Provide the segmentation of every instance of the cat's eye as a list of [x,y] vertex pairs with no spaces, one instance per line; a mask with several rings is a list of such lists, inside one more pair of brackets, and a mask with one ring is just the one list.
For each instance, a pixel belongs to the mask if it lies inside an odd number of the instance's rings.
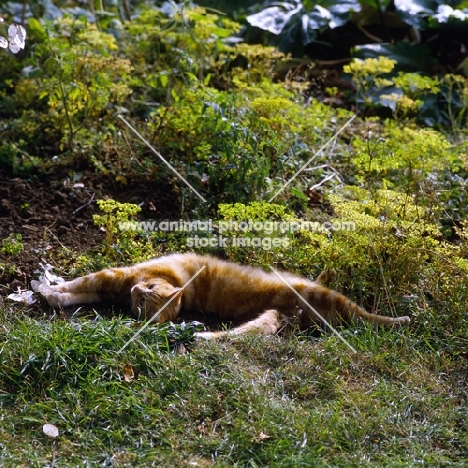
[[149,284],[147,287],[147,289],[151,290],[155,288],[154,287],[157,285],[153,284]]

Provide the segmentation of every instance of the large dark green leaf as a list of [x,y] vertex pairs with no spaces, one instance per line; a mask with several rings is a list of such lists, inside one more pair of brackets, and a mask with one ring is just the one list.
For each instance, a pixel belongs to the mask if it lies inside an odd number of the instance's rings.
[[330,23],[330,27],[335,27],[340,26],[344,24],[349,20],[352,13],[361,11],[361,5],[359,1],[347,0],[338,1],[330,0],[320,1],[320,6],[327,9],[330,13],[332,18],[332,23]]
[[403,42],[399,42],[395,44],[386,43],[357,46],[353,55],[354,57],[363,59],[370,58],[376,58],[380,56],[384,56],[396,61],[398,70],[409,72],[421,72],[430,74],[437,62],[431,55],[429,47],[424,44],[414,44]]
[[315,39],[319,27],[317,21],[309,15],[305,14],[298,15],[297,21],[290,21],[286,27],[275,42],[281,51],[289,53],[296,57],[302,56],[304,52],[304,46]]
[[424,29],[428,27],[435,27],[439,24],[451,22],[459,22],[468,21],[468,15],[467,2],[464,1],[452,2],[445,0],[394,0],[395,7],[398,14],[406,23],[420,29]]
[[441,4],[437,9],[437,13],[431,17],[429,22],[432,27],[436,26],[443,23],[468,22],[468,9],[461,10],[457,9],[445,4]]
[[437,9],[437,0],[395,0],[394,2],[397,14],[404,22],[418,29],[425,29],[427,26],[427,22],[426,17],[435,13]]
[[374,9],[385,10],[392,2],[392,0],[362,0],[359,2],[363,5],[366,5]]
[[273,42],[284,52],[290,52],[296,56],[302,55],[303,47],[314,40],[318,32],[327,28],[334,28],[342,25],[348,21],[352,12],[360,11],[360,5],[358,1],[352,0],[335,1],[331,0],[323,0],[319,2],[309,2],[307,11],[301,0],[296,0],[292,2],[275,2],[260,12],[248,16],[247,20],[250,25],[257,27],[278,36]]
[[246,18],[250,25],[254,26],[277,35],[281,33],[292,17],[296,15],[304,9],[300,2],[291,3],[287,2],[281,2],[267,8],[257,13],[250,15]]

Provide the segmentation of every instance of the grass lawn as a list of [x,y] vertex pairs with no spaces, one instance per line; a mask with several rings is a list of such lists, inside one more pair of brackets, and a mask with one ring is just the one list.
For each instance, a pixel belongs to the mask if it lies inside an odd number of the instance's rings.
[[[376,330],[362,323],[344,331],[343,336],[358,352],[354,352],[333,334],[313,338],[300,334],[277,337],[244,336],[216,342],[186,342],[184,346],[174,346],[174,332],[167,328],[149,327],[119,355],[119,350],[136,331],[133,321],[121,318],[65,321],[35,320],[8,312],[5,307],[1,326],[0,381],[1,388],[0,463],[2,467],[142,466],[212,466],[327,467],[468,466],[468,439],[467,364],[466,355],[449,353],[450,338],[445,338],[439,352],[422,336],[415,334],[411,327],[401,330]],[[57,438],[48,437],[42,430],[45,423],[53,424],[60,430]]]

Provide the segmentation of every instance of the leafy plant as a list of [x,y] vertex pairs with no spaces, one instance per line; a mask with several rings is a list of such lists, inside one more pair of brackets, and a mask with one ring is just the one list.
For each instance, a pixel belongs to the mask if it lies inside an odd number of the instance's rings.
[[119,229],[119,223],[128,223],[131,217],[137,214],[141,209],[139,206],[127,203],[121,203],[112,199],[98,200],[97,204],[104,214],[102,215],[93,214],[93,221],[98,226],[102,226],[105,231],[105,240],[103,246],[103,254],[110,257],[112,251],[116,248],[122,248],[126,250],[133,239],[135,233],[131,231]]
[[376,58],[356,59],[343,67],[343,71],[351,76],[356,89],[356,108],[363,113],[367,110],[381,106],[390,108],[396,120],[415,117],[431,126],[448,126],[455,131],[462,131],[466,123],[468,108],[468,79],[456,74],[448,74],[438,78],[433,78],[416,73],[409,73],[400,71],[396,74],[394,69],[396,61],[380,56]]
[[468,12],[466,6],[466,2],[462,1],[458,1],[446,3],[445,0],[408,0],[395,0],[395,6],[399,16],[412,26],[422,29],[430,27],[434,28],[440,25],[444,25],[448,23],[453,24],[459,24],[468,20]]
[[361,105],[364,107],[366,103],[373,103],[373,98],[376,91],[384,87],[391,85],[391,81],[387,78],[383,78],[379,75],[383,74],[387,75],[392,71],[396,62],[385,57],[380,57],[376,59],[369,58],[363,61],[358,59],[343,67],[343,71],[350,74],[356,87],[356,107],[359,112]]
[[[421,64],[421,54],[417,54],[418,47],[407,47],[400,41],[409,26],[419,29],[439,28],[442,32],[446,27],[454,25],[461,27],[467,24],[468,12],[465,2],[461,1],[448,5],[443,0],[431,1],[412,1],[408,2],[403,0],[392,2],[388,0],[375,2],[371,0],[356,1],[346,0],[336,2],[326,1],[295,0],[287,2],[268,1],[265,9],[246,17],[248,23],[269,33],[270,42],[278,46],[284,52],[291,52],[298,56],[303,56],[305,46],[314,42],[321,31],[332,31],[348,22],[358,28],[372,45],[362,47],[372,53],[375,42],[382,43],[377,45],[380,54],[394,60],[399,53],[401,60],[410,66],[411,61]],[[393,28],[400,31],[396,41],[389,32]],[[324,38],[320,37],[318,41],[324,42]],[[427,71],[426,66],[420,69]],[[356,44],[362,44],[360,39]],[[332,34],[324,36],[330,38]]]
[[287,212],[285,207],[281,205],[264,202],[222,204],[218,205],[219,222],[219,233],[226,241],[226,245],[223,251],[230,258],[241,263],[252,262],[264,265],[272,263],[273,259],[277,260],[282,257],[284,250],[289,248],[291,244],[290,240],[291,234],[289,229],[281,228],[282,224],[286,226],[288,222],[294,220],[294,216]]
[[18,233],[10,233],[8,237],[2,240],[2,245],[1,252],[7,254],[5,255],[12,256],[17,255],[22,252],[24,248],[22,240],[22,235]]
[[[97,129],[103,116],[113,113],[118,106],[122,104],[131,92],[127,82],[128,75],[131,70],[130,61],[117,56],[116,52],[118,48],[114,36],[99,31],[96,26],[80,20],[65,17],[53,27],[46,28],[47,40],[36,49],[35,56],[38,64],[43,70],[39,99],[47,98],[48,106],[56,124],[67,129],[65,141],[67,150],[73,150],[77,134],[86,128],[88,134],[91,121]],[[64,40],[65,36],[71,39]]]
[[418,129],[407,126],[401,127],[390,122],[384,125],[382,132],[364,137],[357,136],[352,140],[355,151],[353,160],[358,172],[358,180],[366,183],[369,188],[376,185],[386,188],[398,189],[410,194],[416,193],[423,194],[422,187],[429,185],[428,177],[435,184],[444,168],[450,168],[455,169],[460,166],[458,156],[452,148],[450,143],[442,134],[431,129]]
[[314,41],[318,33],[326,28],[334,28],[343,24],[350,19],[353,12],[361,11],[361,6],[358,1],[348,0],[331,1],[327,0],[317,1],[309,1],[295,0],[288,2],[279,2],[273,1],[267,2],[267,7],[261,11],[247,16],[247,20],[250,25],[269,32],[275,36],[273,43],[279,47],[282,52],[291,53],[295,56],[303,56],[304,46]]
[[445,105],[442,111],[450,124],[451,129],[455,132],[465,132],[468,124],[468,78],[460,75],[452,74],[446,74],[441,78],[440,83],[441,93],[445,101]]

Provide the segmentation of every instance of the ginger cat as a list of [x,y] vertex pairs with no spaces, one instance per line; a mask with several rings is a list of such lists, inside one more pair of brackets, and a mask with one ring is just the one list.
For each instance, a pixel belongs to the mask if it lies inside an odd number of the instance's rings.
[[[35,281],[31,282],[33,290],[41,293],[52,307],[64,307],[73,305],[98,302],[109,299],[131,302],[134,318],[150,318],[157,314],[156,321],[160,323],[173,320],[183,311],[191,312],[200,311],[225,319],[244,320],[245,324],[228,331],[198,333],[199,337],[210,338],[231,334],[243,334],[251,331],[266,335],[275,334],[287,319],[297,317],[302,327],[323,322],[322,318],[331,324],[348,323],[358,318],[381,325],[399,326],[408,324],[410,320],[407,316],[395,318],[371,314],[341,294],[324,286],[331,278],[328,272],[323,272],[315,282],[287,273],[275,274],[260,269],[228,262],[209,256],[188,253],[169,255],[128,267],[111,268],[60,284],[51,286]],[[286,285],[282,278],[291,286]]]

